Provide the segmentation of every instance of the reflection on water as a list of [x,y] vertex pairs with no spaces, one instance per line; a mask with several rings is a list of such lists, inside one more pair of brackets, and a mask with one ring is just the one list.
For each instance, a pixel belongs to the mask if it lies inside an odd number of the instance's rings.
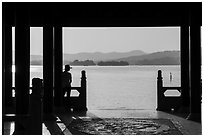
[[[156,88],[157,72],[159,69],[162,70],[163,80],[164,81],[163,86],[180,86],[180,66],[113,66],[73,66],[70,72],[72,73],[73,81],[71,85],[75,87],[80,86],[80,79],[82,70],[86,70],[87,78],[87,94],[88,102],[87,100],[88,109],[156,109]],[[43,70],[42,66],[31,66],[30,72],[31,79],[35,77],[43,78],[42,72]],[[170,72],[172,75],[172,82],[170,79]],[[172,93],[176,95],[178,93]]]

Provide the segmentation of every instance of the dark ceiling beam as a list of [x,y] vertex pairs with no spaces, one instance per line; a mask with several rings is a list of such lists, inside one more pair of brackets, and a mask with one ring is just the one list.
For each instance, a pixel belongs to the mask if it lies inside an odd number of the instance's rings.
[[[202,24],[202,6],[201,2],[197,2],[191,3],[192,2],[176,3],[162,3],[158,2],[148,3],[135,2],[131,3],[124,3],[120,2],[116,3],[89,3],[91,2],[83,3],[75,3],[71,2],[63,3],[60,2],[56,3],[51,2],[49,3],[32,3],[34,2],[26,3],[5,3],[4,1],[3,5],[5,5],[10,9],[9,11],[14,14],[16,7],[27,7],[30,11],[30,25],[34,27],[37,26],[43,26],[43,18],[44,18],[42,13],[45,11],[52,13],[53,18],[59,23],[64,25],[62,26],[81,27],[79,26],[85,27],[89,27],[93,26],[102,27],[115,26],[127,26],[138,27],[153,26],[151,27],[158,26],[181,26],[181,20],[180,20],[182,16],[181,12],[185,11],[188,13],[187,11],[193,11],[197,13],[196,23],[201,26]],[[10,21],[14,26],[14,16],[10,16]]]

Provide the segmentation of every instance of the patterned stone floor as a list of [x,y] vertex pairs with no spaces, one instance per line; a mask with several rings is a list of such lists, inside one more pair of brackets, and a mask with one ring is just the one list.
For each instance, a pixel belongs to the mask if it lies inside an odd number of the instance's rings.
[[82,119],[77,119],[72,121],[68,128],[70,130],[75,130],[82,133],[78,133],[80,134],[99,135],[181,135],[181,133],[174,125],[169,119],[146,119],[126,118],[107,118],[103,119],[97,118],[92,119],[90,118],[84,118]]

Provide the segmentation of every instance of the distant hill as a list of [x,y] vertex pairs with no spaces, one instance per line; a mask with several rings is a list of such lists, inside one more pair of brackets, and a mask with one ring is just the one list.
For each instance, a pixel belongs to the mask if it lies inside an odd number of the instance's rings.
[[30,59],[31,61],[31,63],[29,64],[36,65],[43,65],[43,56],[39,55],[31,55]]
[[131,65],[176,65],[180,64],[180,51],[165,51],[161,52],[157,52],[149,54],[142,55],[140,56],[132,56],[124,58],[117,59],[117,61],[126,61]]
[[135,65],[180,65],[179,59],[168,57],[161,57],[163,58],[151,59],[147,59],[139,61],[136,62]]
[[[65,64],[68,64],[73,63],[74,65],[78,65],[81,63],[79,62],[75,62],[73,61],[78,60],[82,62],[89,60],[92,60],[93,62],[91,64],[94,65],[101,61],[123,61],[128,62],[129,65],[179,65],[180,63],[180,51],[165,51],[152,53],[148,54],[143,52],[144,51],[137,50],[135,50],[133,51],[121,53],[119,52],[101,53],[102,52],[88,53],[68,54],[65,54],[64,56],[64,60]],[[43,57],[39,55],[31,55],[31,64],[34,65],[41,65]],[[91,63],[89,61],[88,64],[90,64]]]
[[[101,61],[115,60],[119,58],[122,58],[132,56],[137,56],[146,54],[146,53],[140,50],[132,50],[134,51],[126,52],[112,52],[106,53],[98,52],[90,53],[86,52],[88,53],[83,52],[85,53],[69,54],[64,54],[64,56],[63,56],[65,64],[68,64],[76,60],[84,61],[87,60],[92,60],[96,62]],[[37,55],[31,55],[31,64],[34,65],[40,65],[42,64],[43,56]]]
[[89,53],[85,53],[69,54],[64,54],[64,59],[67,63],[68,62],[76,60],[92,60],[97,62],[98,61],[117,60],[115,59],[122,58],[123,58],[131,56],[137,56],[146,54],[146,53],[140,50],[133,50],[135,51],[125,52],[113,52],[105,53],[99,52]]
[[43,60],[43,56],[39,55],[31,55],[31,60],[38,60],[42,61]]

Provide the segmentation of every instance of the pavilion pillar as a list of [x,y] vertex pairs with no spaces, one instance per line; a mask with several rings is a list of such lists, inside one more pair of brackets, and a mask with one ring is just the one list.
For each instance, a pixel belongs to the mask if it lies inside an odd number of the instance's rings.
[[[6,39],[5,33],[6,29],[5,28],[6,23],[5,19],[6,15],[6,10],[5,5],[2,4],[2,58],[3,56],[2,61],[2,115],[4,116],[5,114],[5,89],[6,85],[5,87],[6,82],[5,81],[6,76],[5,72],[6,74],[5,69],[6,69],[5,64],[5,54],[6,56],[5,51],[6,46],[5,43],[5,37]],[[2,123],[1,127],[2,125],[1,131],[2,129],[2,135],[4,135],[4,118],[3,116],[2,118]]]
[[[30,83],[29,85],[30,79],[30,29],[28,17],[29,17],[28,10],[25,8],[21,7],[16,9],[15,30],[15,65],[16,69],[15,78],[16,98],[16,114],[19,116],[23,115],[28,114],[29,106],[29,91]],[[21,134],[21,130],[22,131],[25,129],[21,126],[23,125],[23,120],[20,124],[18,120],[15,123],[15,134]]]
[[190,113],[187,119],[196,121],[201,122],[201,98],[202,94],[201,84],[201,34],[202,16],[202,5],[198,5],[200,6],[193,7],[191,8],[190,15]]
[[44,119],[49,119],[50,116],[52,116],[53,110],[53,26],[51,25],[45,25],[43,28],[43,72],[44,88],[43,105]]
[[62,53],[62,27],[60,26],[55,26],[54,29],[54,102],[56,106],[61,107],[63,104],[63,96],[61,82],[61,75],[63,70],[62,69],[63,64],[62,61],[63,58]]
[[[9,21],[9,17],[11,17],[10,11],[11,11],[3,2],[2,7],[2,116],[4,117],[5,113],[6,113],[5,108],[5,107],[13,105],[12,104],[12,26],[11,26]],[[2,135],[4,135],[4,118],[3,118],[2,119]]]
[[190,26],[190,114],[188,117],[189,120],[200,121],[201,121],[201,83],[201,33],[200,26],[195,24],[194,26],[194,24]]
[[180,54],[181,53],[180,57],[181,55],[181,88],[182,90],[181,89],[182,105],[182,110],[180,111],[185,112],[189,112],[190,99],[189,86],[189,64],[190,66],[189,61],[189,26],[187,25],[182,25],[181,28],[180,35],[181,41],[180,46],[181,50]]
[[16,113],[19,114],[27,114],[28,112],[29,100],[30,74],[30,27],[28,23],[28,17],[27,12],[25,9],[21,8],[22,9],[18,8],[16,12],[16,17],[15,36],[15,62],[16,70],[15,77],[16,97]]
[[4,69],[5,77],[4,81],[5,79],[5,91],[4,89],[5,97],[5,106],[11,106],[13,104],[12,97],[12,26],[8,24],[5,24],[3,28],[3,40],[4,54],[3,59],[5,64],[4,65]]

